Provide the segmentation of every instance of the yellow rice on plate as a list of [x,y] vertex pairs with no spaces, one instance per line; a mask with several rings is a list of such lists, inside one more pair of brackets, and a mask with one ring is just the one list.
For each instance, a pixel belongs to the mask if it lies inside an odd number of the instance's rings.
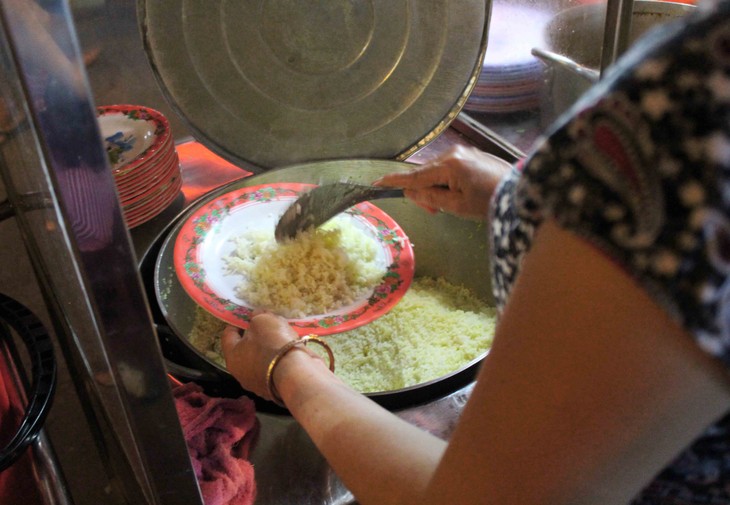
[[289,240],[280,245],[275,239],[272,230],[252,229],[234,238],[234,251],[224,259],[228,274],[237,276],[236,294],[250,306],[267,310],[291,319],[329,313],[370,295],[375,287],[380,283],[387,270],[386,262],[378,253],[378,245],[374,237],[368,235],[345,218],[337,217],[317,229],[300,233],[295,240]]

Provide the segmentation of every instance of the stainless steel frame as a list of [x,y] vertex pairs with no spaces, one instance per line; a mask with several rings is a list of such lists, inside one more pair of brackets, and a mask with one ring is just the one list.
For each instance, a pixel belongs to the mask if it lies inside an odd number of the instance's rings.
[[67,1],[1,0],[0,5],[0,101],[18,121],[14,129],[0,140],[0,174],[8,195],[2,213],[15,215],[52,319],[60,347],[66,359],[87,416],[112,482],[121,483],[117,492],[132,504],[202,504],[147,305],[137,271],[133,248],[121,212],[112,175],[96,123],[95,112]]

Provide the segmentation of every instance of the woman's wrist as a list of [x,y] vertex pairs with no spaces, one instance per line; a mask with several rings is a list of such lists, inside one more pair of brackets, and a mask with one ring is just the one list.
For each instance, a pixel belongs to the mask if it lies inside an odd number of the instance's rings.
[[282,347],[272,360],[267,371],[266,381],[269,396],[272,401],[286,407],[285,397],[292,389],[290,384],[301,385],[305,379],[317,370],[329,373],[334,372],[334,356],[326,343],[315,337],[313,340],[318,343],[327,351],[328,355],[326,359],[306,345],[312,337],[305,337],[301,340],[293,341]]

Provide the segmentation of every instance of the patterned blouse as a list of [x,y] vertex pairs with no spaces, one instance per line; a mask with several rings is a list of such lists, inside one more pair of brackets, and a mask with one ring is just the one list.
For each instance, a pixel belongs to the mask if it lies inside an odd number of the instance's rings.
[[[556,125],[523,164],[524,170],[516,170],[500,184],[492,203],[493,287],[499,308],[503,306],[537,228],[547,217],[593,244],[633,277],[668,313],[694,336],[698,346],[730,367],[730,153],[730,0],[702,4],[687,25],[684,21],[661,27],[639,41],[587,95]],[[633,500],[633,504],[730,505],[730,413],[704,433]]]

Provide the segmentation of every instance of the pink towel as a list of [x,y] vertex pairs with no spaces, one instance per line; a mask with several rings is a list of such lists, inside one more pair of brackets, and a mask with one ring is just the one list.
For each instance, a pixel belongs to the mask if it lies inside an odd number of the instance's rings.
[[173,394],[194,470],[206,505],[252,505],[256,496],[256,486],[253,467],[248,460],[249,453],[257,435],[259,426],[253,401],[245,396],[237,399],[221,398],[212,398],[203,393],[202,388],[193,382],[174,387]]

